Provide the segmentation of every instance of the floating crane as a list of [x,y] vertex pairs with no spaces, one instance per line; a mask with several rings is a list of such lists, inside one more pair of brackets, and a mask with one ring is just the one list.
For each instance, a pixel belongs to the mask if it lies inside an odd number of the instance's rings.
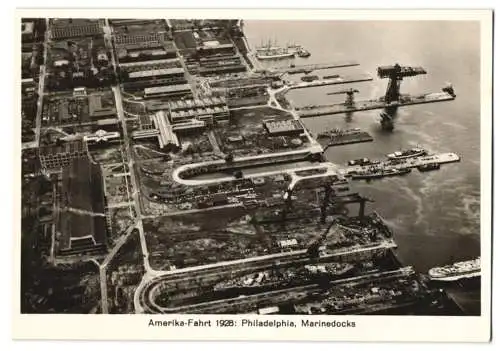
[[354,95],[355,93],[359,93],[359,90],[351,88],[349,89],[332,92],[327,93],[327,95],[331,95],[346,94],[346,99],[344,103],[344,105],[349,106],[353,106],[354,104]]

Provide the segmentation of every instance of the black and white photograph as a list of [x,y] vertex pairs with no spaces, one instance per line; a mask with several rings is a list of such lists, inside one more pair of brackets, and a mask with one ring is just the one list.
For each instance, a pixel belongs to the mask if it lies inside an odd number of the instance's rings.
[[[275,317],[287,327],[354,326],[347,316],[386,316],[489,317],[490,250],[491,202],[491,155],[491,126],[491,115],[484,115],[484,104],[491,104],[491,88],[484,90],[484,69],[491,66],[491,57],[485,59],[484,31],[491,31],[491,11],[479,11],[486,22],[475,18],[456,20],[421,17],[417,20],[383,19],[246,18],[244,10],[232,17],[173,16],[166,10],[143,16],[116,17],[111,10],[90,18],[73,9],[70,16],[20,16],[20,112],[20,158],[19,315],[142,314],[149,329],[170,323],[168,315],[196,315],[185,322],[191,327],[257,327]],[[237,315],[243,319],[205,320],[205,315]]]

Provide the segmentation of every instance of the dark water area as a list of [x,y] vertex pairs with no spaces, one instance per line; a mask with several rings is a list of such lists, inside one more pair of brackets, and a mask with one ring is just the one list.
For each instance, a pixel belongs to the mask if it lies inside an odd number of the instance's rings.
[[[351,117],[342,114],[304,119],[305,126],[314,134],[332,128],[360,128],[369,132],[375,140],[371,143],[331,147],[325,153],[329,161],[343,164],[351,159],[365,157],[376,159],[384,158],[386,154],[402,148],[420,146],[432,152],[453,152],[459,154],[462,162],[443,166],[439,171],[422,173],[415,170],[407,176],[391,178],[369,182],[353,182],[353,189],[376,200],[372,207],[383,216],[394,230],[398,246],[397,255],[404,265],[413,265],[417,272],[425,273],[430,267],[480,256],[480,23],[463,21],[366,21],[245,21],[244,31],[251,46],[257,46],[269,39],[283,45],[294,43],[302,45],[312,54],[308,59],[299,58],[263,63],[268,66],[274,66],[352,60],[359,62],[361,66],[313,72],[321,77],[330,74],[348,75],[366,73],[373,75],[374,81],[317,88],[294,90],[286,96],[297,106],[316,104],[338,103],[344,99],[344,95],[329,96],[325,93],[353,87],[360,90],[355,99],[373,99],[384,95],[388,81],[376,78],[376,67],[398,63],[402,65],[421,66],[428,71],[428,75],[406,78],[401,85],[401,93],[417,94],[438,92],[450,81],[458,95],[455,101],[400,108],[397,114],[394,131],[390,134],[381,130],[378,111],[355,112]],[[471,309],[478,310],[480,296],[478,288],[462,288],[453,292]],[[284,78],[296,80],[301,79],[298,75]]]

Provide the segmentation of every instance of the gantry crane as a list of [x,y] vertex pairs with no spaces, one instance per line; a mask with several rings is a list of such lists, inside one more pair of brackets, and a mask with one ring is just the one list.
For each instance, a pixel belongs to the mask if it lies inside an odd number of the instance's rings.
[[346,98],[344,104],[345,106],[349,107],[354,105],[354,95],[355,93],[359,93],[359,90],[351,88],[349,89],[332,92],[327,93],[327,95],[331,95],[346,94]]
[[397,64],[390,66],[384,66],[378,67],[377,72],[379,78],[388,78],[389,80],[384,98],[386,103],[389,104],[393,102],[399,102],[400,96],[400,84],[404,77],[410,77],[427,74],[427,72],[421,67],[401,66]]

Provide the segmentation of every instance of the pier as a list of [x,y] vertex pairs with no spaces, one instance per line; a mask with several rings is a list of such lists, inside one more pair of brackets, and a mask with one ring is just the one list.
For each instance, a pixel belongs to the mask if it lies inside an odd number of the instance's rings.
[[301,118],[304,118],[345,113],[378,109],[391,108],[402,106],[414,105],[454,100],[455,97],[445,92],[434,93],[417,96],[408,96],[402,97],[400,101],[394,101],[390,103],[386,103],[384,99],[378,100],[368,100],[355,102],[351,105],[347,105],[343,103],[327,105],[307,106],[296,108],[297,112]]
[[329,69],[336,68],[359,66],[359,63],[355,61],[341,61],[337,62],[328,63],[320,64],[315,64],[299,65],[292,67],[276,67],[268,69],[269,73],[280,74],[292,74],[309,73],[313,71]]
[[289,89],[289,90],[294,89],[308,88],[313,87],[343,84],[361,82],[371,81],[374,79],[370,75],[366,74],[361,75],[356,75],[340,77],[335,78],[331,79],[321,79],[309,82],[291,83],[287,84]]
[[317,138],[318,141],[325,151],[328,147],[338,146],[352,144],[368,142],[372,142],[374,139],[368,132],[364,131],[360,131],[355,133],[337,134],[333,134],[329,137],[327,136],[319,135]]

